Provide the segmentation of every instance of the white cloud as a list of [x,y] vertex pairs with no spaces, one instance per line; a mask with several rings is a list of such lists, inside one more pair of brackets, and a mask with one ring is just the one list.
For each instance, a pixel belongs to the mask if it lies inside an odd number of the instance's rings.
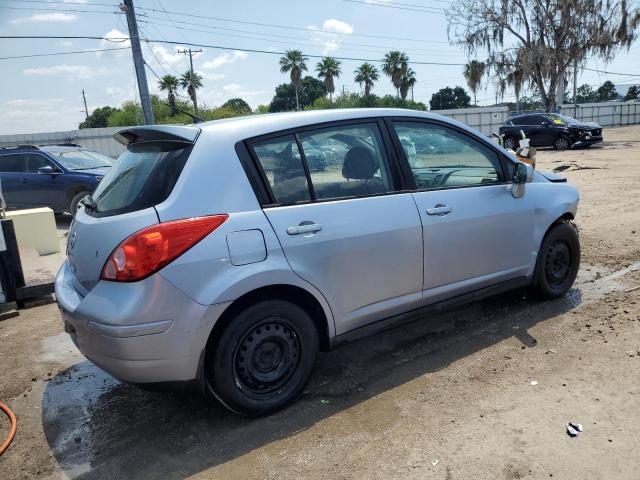
[[[151,48],[156,57],[158,57],[159,62],[165,66],[173,67],[182,62],[187,62],[185,65],[188,64],[188,56],[180,52],[185,49],[180,46],[174,46],[173,51],[157,44],[153,44]],[[196,59],[202,54],[199,53],[193,54],[193,58]]]
[[4,134],[12,134],[66,130],[76,128],[83,116],[79,107],[61,98],[31,98],[27,99],[15,99],[6,101],[2,106],[3,113],[0,117],[0,130]]
[[60,104],[64,100],[60,98],[49,98],[39,99],[29,98],[27,99],[15,99],[5,102],[5,107],[10,109],[17,108],[44,108],[56,104]]
[[73,45],[73,42],[71,41],[63,40],[58,43],[63,46],[68,47]]
[[213,70],[218,68],[224,65],[233,63],[237,60],[247,59],[248,55],[246,52],[238,51],[234,51],[231,53],[226,53],[222,54],[207,62],[202,65],[202,68],[206,70]]
[[56,12],[57,13],[42,13],[34,14],[29,17],[24,17],[13,19],[10,23],[17,24],[28,22],[69,22],[74,20],[77,18],[76,15]]
[[[106,38],[100,41],[100,49],[119,47],[126,47],[130,49],[131,45],[128,34],[122,32],[116,29],[112,29],[103,36]],[[96,56],[100,58],[107,53],[116,57],[123,57],[129,53],[125,50],[116,50],[118,51],[106,52],[96,52]]]
[[337,19],[328,19],[323,23],[322,28],[326,31],[333,32],[343,34],[349,34],[353,33],[353,27],[345,22]]
[[200,99],[206,104],[210,106],[218,106],[230,99],[239,97],[242,98],[252,105],[254,97],[255,98],[263,95],[268,92],[264,90],[252,90],[235,83],[228,83],[219,88],[205,88],[198,92],[198,98]]
[[42,67],[25,69],[23,73],[30,76],[39,76],[60,75],[65,76],[70,79],[89,79],[94,77],[97,72],[96,69],[83,65],[74,65],[62,64],[49,67]]
[[88,0],[62,0],[65,2],[63,3],[78,4],[87,4],[88,2]]
[[198,71],[198,72],[203,78],[203,79],[211,81],[217,81],[226,78],[226,76],[227,75],[213,72],[206,72]]

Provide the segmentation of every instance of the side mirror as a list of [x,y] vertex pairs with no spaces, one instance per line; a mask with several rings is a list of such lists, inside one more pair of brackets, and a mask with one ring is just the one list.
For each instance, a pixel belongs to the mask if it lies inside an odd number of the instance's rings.
[[519,184],[526,183],[528,175],[527,165],[524,163],[517,163],[515,169],[514,175],[512,181],[515,184]]
[[542,121],[541,124],[543,126],[548,126],[551,124],[547,121]]
[[40,167],[39,167],[37,171],[40,174],[48,174],[50,175],[55,173],[55,172],[52,166],[48,165]]

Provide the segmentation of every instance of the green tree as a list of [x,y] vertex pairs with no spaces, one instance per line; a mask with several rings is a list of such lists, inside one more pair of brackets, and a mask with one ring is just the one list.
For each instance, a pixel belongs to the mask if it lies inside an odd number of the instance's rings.
[[477,106],[477,90],[481,85],[486,69],[486,63],[475,60],[473,60],[465,65],[463,73],[468,85],[474,96],[474,105]]
[[389,51],[385,56],[383,60],[382,72],[389,77],[397,92],[397,96],[399,97],[402,80],[403,75],[407,72],[409,59],[407,55],[400,51]]
[[598,101],[604,101],[613,100],[619,97],[616,91],[615,86],[611,81],[605,81],[596,91]]
[[407,69],[403,73],[400,80],[400,85],[399,89],[402,100],[405,101],[409,90],[411,90],[411,99],[413,102],[413,87],[417,81],[416,74],[411,68],[407,67]]
[[261,104],[256,107],[256,113],[264,114],[269,112],[269,106],[267,105]]
[[90,114],[88,118],[79,124],[79,129],[92,128],[103,128],[108,126],[108,120],[111,114],[118,111],[119,109],[108,106],[97,108]]
[[471,99],[467,92],[460,86],[453,87],[455,88],[446,87],[433,94],[430,103],[431,110],[440,110],[462,108],[466,108],[470,106]]
[[592,88],[589,84],[583,84],[577,88],[576,93],[576,103],[588,103],[597,101],[598,95]]
[[341,62],[331,57],[324,57],[316,66],[316,72],[318,73],[318,77],[323,79],[324,85],[326,90],[329,94],[330,100],[332,100],[332,96],[335,91],[334,78],[339,78],[342,69],[340,68]]
[[176,105],[176,97],[175,95],[177,91],[180,82],[178,78],[172,75],[167,74],[162,77],[158,82],[158,86],[161,91],[168,91],[168,102],[174,109]]
[[108,127],[119,127],[140,125],[142,118],[142,110],[139,104],[133,101],[124,101],[121,108],[114,111],[108,116]]
[[269,112],[276,112],[289,111],[301,109],[312,104],[317,98],[324,97],[326,93],[324,85],[321,81],[311,76],[306,76],[300,80],[300,87],[296,88],[293,84],[289,83],[279,85],[276,89],[275,94],[269,106]]
[[220,108],[223,109],[229,109],[234,111],[240,114],[246,115],[251,113],[251,109],[247,102],[240,98],[233,98],[224,103]]
[[296,103],[296,110],[300,110],[300,106],[299,91],[302,86],[302,72],[307,70],[306,62],[309,58],[304,57],[300,50],[286,50],[285,56],[281,57],[279,64],[281,73],[289,73],[290,75],[291,83],[294,87]]
[[634,85],[634,86],[629,87],[629,88],[624,98],[625,101],[634,100],[640,98],[640,87]]
[[346,93],[336,96],[332,102],[324,96],[315,100],[312,106],[307,107],[311,109],[327,109],[350,108],[403,108],[426,111],[427,109],[426,105],[420,102],[414,102],[400,99],[391,95],[386,95],[383,97],[379,97],[373,94],[365,95],[357,93]]
[[379,80],[379,73],[376,67],[369,63],[365,62],[357,68],[354,72],[355,77],[354,79],[362,88],[364,85],[364,96],[366,97],[370,95],[373,86],[375,81]]
[[193,103],[195,115],[198,116],[197,89],[203,86],[202,80],[202,76],[196,72],[192,72],[189,70],[182,74],[180,80],[180,84],[182,87],[187,89],[187,92]]
[[537,0],[457,0],[447,10],[449,38],[464,48],[470,55],[488,51],[487,65],[503,78],[517,67],[523,69],[523,77],[536,89],[544,104],[546,111],[553,111],[556,106],[556,92],[562,80],[575,64],[584,64],[588,58],[597,58],[606,62],[611,61],[619,49],[630,47],[637,38],[640,21],[640,9],[635,2],[623,0]]

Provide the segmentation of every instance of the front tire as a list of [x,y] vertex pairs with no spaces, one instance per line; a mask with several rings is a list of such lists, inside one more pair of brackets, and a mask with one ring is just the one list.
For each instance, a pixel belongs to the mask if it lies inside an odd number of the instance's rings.
[[554,148],[559,151],[566,150],[571,147],[569,140],[565,137],[560,136],[556,139],[554,143]]
[[69,213],[74,217],[75,217],[80,201],[86,196],[90,194],[90,192],[88,191],[81,191],[73,196],[71,202],[70,201]]
[[580,245],[576,227],[570,222],[556,224],[550,229],[545,236],[538,254],[535,277],[535,289],[541,298],[548,299],[557,298],[566,294],[573,284],[578,273],[580,261]]
[[513,150],[515,151],[518,146],[517,142],[515,137],[511,136],[508,136],[504,139],[503,146],[506,150]]
[[249,416],[261,416],[282,408],[297,398],[309,380],[314,367],[319,347],[318,334],[313,321],[304,309],[292,303],[281,300],[265,300],[254,304],[241,311],[228,324],[217,341],[213,340],[207,349],[206,366],[206,380],[215,397],[231,410]]

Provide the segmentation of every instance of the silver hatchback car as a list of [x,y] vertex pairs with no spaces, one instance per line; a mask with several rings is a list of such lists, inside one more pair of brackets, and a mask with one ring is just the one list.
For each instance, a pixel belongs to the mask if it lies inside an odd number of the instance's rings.
[[409,319],[427,320],[430,309],[477,299],[518,287],[533,286],[544,299],[564,295],[572,285],[579,267],[580,246],[573,220],[579,200],[578,191],[557,175],[534,171],[485,137],[462,124],[434,114],[407,110],[357,109],[252,116],[187,126],[132,127],[115,134],[126,149],[92,195],[84,200],[69,231],[68,258],[56,277],[56,293],[66,330],[85,357],[120,380],[136,384],[194,384],[236,412],[255,416],[281,408],[300,394],[311,375],[317,352]]

